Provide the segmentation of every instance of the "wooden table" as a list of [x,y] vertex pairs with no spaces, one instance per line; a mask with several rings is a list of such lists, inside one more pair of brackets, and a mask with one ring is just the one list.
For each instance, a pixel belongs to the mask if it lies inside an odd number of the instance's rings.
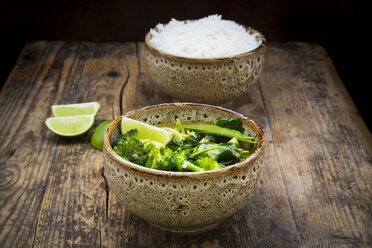
[[228,107],[250,116],[263,127],[267,140],[265,166],[258,188],[248,204],[239,212],[214,229],[201,234],[179,235],[164,232],[151,227],[143,220],[129,213],[105,184],[102,167],[103,161],[102,152],[94,149],[89,143],[92,130],[87,135],[74,139],[65,139],[52,134],[43,123],[51,114],[50,105],[95,101],[100,101],[101,109],[96,118],[96,125],[101,121],[114,118],[125,112],[142,106],[174,101],[164,93],[159,91],[147,74],[143,43],[116,43],[54,42],[39,41],[26,44],[0,94],[0,243],[0,247],[69,247],[73,246],[90,247],[271,247],[372,247],[372,137],[338,76],[333,64],[324,49],[318,45],[303,43],[270,43],[267,48],[265,68],[258,82],[249,93],[234,101],[234,105]]

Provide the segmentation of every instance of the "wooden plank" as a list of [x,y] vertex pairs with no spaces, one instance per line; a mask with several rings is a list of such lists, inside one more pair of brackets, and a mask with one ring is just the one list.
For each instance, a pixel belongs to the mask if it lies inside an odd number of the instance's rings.
[[[38,247],[73,246],[101,246],[101,228],[105,225],[106,207],[106,187],[102,172],[102,152],[96,150],[90,146],[89,139],[90,135],[86,135],[79,139],[66,142],[64,139],[58,149],[57,162],[50,174],[47,188],[39,215],[34,245]],[[122,45],[114,44],[68,43],[69,49],[76,48],[76,57],[73,62],[74,66],[69,70],[60,69],[67,80],[61,80],[58,85],[66,85],[56,94],[61,97],[57,103],[100,101],[101,109],[97,117],[97,124],[101,121],[114,118],[121,114],[119,103],[121,96],[118,90],[124,87],[128,76],[127,64],[131,62],[133,44]]]
[[351,99],[338,76],[330,59],[324,49],[316,45],[301,43],[291,43],[287,44],[273,44],[268,51],[265,72],[262,77],[260,87],[268,115],[270,128],[275,137],[275,151],[289,198],[296,227],[298,231],[301,245],[309,247],[330,246],[371,246],[372,218],[371,213],[372,201],[371,183],[372,173],[371,167],[372,157],[372,137],[358,113]]
[[266,154],[266,165],[258,189],[247,206],[213,230],[200,234],[182,236],[164,232],[151,227],[143,220],[129,213],[112,192],[107,190],[102,172],[102,153],[92,148],[89,143],[90,133],[77,139],[67,140],[53,135],[45,127],[43,122],[51,113],[49,105],[89,101],[99,101],[102,107],[96,119],[96,125],[101,121],[117,117],[123,112],[147,105],[174,101],[158,89],[147,73],[143,43],[118,43],[100,44],[80,42],[36,42],[27,45],[20,56],[0,95],[0,117],[5,121],[1,123],[0,136],[3,142],[0,147],[0,244],[5,247],[97,246],[110,247],[220,247],[277,246],[281,247],[316,246],[367,246],[371,244],[371,185],[368,180],[371,176],[371,136],[357,112],[325,51],[318,47],[303,43],[275,44],[268,46],[266,65],[258,84],[254,86],[250,92],[226,106],[249,116],[258,122],[264,129],[267,141]]
[[7,122],[2,122],[1,137],[3,141],[1,145],[1,210],[0,243],[7,247],[41,246],[48,247],[71,245],[75,244],[95,246],[100,243],[100,226],[104,220],[106,201],[106,194],[104,181],[101,175],[102,153],[91,148],[88,135],[75,139],[64,139],[54,135],[47,130],[44,124],[45,119],[51,115],[50,106],[54,104],[60,104],[98,100],[103,105],[97,117],[97,122],[120,115],[119,96],[116,89],[121,87],[126,77],[125,61],[128,55],[126,50],[131,46],[111,44],[100,45],[88,43],[54,42],[36,42],[26,46],[21,55],[1,94],[1,118]]
[[[50,53],[53,45],[42,42],[35,44],[30,44],[24,49],[0,94],[0,117],[2,121],[0,135],[1,140],[0,159],[0,207],[1,211],[0,220],[0,243],[5,247],[14,247],[31,245],[36,226],[36,221],[39,210],[52,164],[52,160],[56,157],[56,149],[48,144],[49,139],[45,139],[48,130],[41,128],[46,117],[50,112],[47,106],[53,95],[53,87],[44,87],[42,79],[51,79],[54,75],[46,73],[53,70],[55,55]],[[41,90],[46,94],[40,95]],[[57,48],[62,44],[55,44]]]

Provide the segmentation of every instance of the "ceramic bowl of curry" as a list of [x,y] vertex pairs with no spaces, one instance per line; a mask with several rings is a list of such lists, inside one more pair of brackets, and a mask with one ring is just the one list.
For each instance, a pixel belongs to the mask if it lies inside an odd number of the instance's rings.
[[252,154],[244,160],[224,168],[211,171],[199,172],[176,172],[155,170],[132,163],[124,159],[115,153],[111,145],[120,132],[121,117],[116,118],[109,126],[104,135],[104,173],[109,187],[130,212],[144,219],[151,224],[166,231],[186,233],[198,232],[210,229],[238,211],[246,204],[256,188],[263,168],[265,140],[263,131],[255,122],[246,116],[224,108],[209,105],[189,103],[170,103],[144,107],[123,115],[153,125],[158,125],[174,123],[177,118],[186,123],[191,122],[214,123],[219,117],[238,117],[242,119],[245,134],[253,136],[256,143]]

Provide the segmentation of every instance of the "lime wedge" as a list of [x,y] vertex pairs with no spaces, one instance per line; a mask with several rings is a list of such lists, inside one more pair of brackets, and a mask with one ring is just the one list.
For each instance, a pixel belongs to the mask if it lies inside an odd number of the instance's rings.
[[100,108],[100,104],[97,102],[89,102],[87,103],[70,104],[64,105],[55,105],[51,106],[52,112],[55,117],[75,116],[78,115],[96,115]]
[[121,131],[123,134],[127,132],[132,129],[137,129],[138,131],[138,139],[142,140],[147,139],[160,143],[165,145],[171,141],[173,137],[172,133],[163,129],[150,125],[136,120],[128,118],[123,116],[122,118],[121,125]]
[[108,126],[113,120],[108,120],[99,124],[95,129],[91,138],[91,145],[96,148],[100,150],[104,149],[103,148],[103,139],[104,133],[106,130]]
[[79,115],[79,116],[57,117],[52,118],[48,118],[46,119],[45,123],[49,130],[58,135],[66,137],[73,137],[81,135],[88,131],[92,126],[94,122],[94,115]]

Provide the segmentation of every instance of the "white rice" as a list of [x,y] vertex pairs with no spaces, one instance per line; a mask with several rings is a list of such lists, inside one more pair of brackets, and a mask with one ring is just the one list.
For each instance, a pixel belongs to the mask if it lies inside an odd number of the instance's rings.
[[242,26],[233,21],[227,20],[222,20],[221,15],[212,15],[195,21],[190,21],[186,23],[172,19],[167,25],[159,24],[156,27],[157,30],[153,29],[150,30],[152,37],[149,42],[153,46],[157,49],[165,53],[177,56],[191,58],[220,58],[229,57],[248,52],[258,47],[262,42],[256,38],[258,34],[251,34]]

